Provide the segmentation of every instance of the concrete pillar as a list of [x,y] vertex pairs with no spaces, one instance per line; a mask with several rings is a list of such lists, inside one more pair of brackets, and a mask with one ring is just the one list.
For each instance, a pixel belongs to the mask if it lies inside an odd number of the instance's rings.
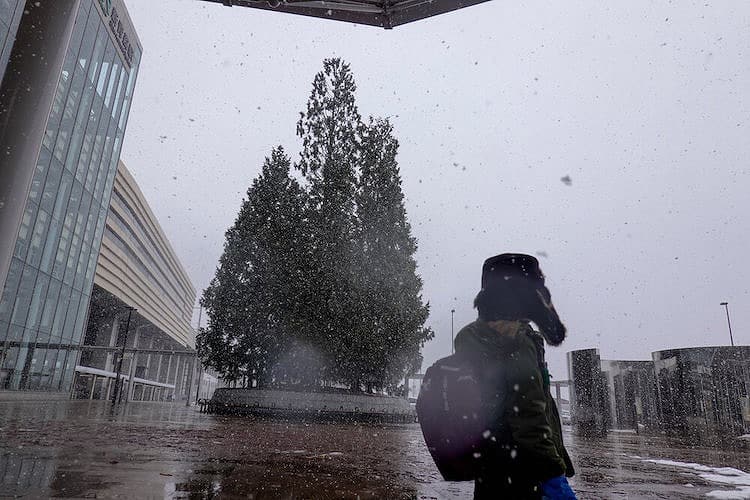
[[175,399],[179,399],[182,394],[182,386],[183,364],[183,359],[181,355],[176,355],[175,364],[176,362],[175,379],[174,383],[175,387]]
[[0,180],[0,275],[0,285],[4,286],[10,264],[18,230],[24,211],[43,136],[70,38],[80,0],[55,0],[39,2],[27,2],[17,31],[16,38],[0,87]]
[[[146,368],[144,378],[151,380],[153,379],[152,371],[151,370],[152,354],[149,352],[147,355]],[[151,337],[148,348],[150,349],[154,349],[154,341],[155,341],[154,337]]]
[[[175,386],[175,388],[171,389],[172,399],[176,399],[176,376],[177,368],[175,356],[170,354],[170,358],[169,362],[171,367],[168,374],[167,383],[171,384]],[[171,372],[174,371],[174,373]]]
[[[110,348],[116,347],[117,342],[117,338],[119,334],[119,315],[116,314],[113,319],[112,327],[110,331],[110,335],[109,340],[107,344]],[[108,351],[106,354],[106,358],[104,370],[109,371],[114,371],[114,351]]]
[[184,394],[184,390],[186,371],[185,357],[180,355],[178,364],[179,370],[179,376],[177,386],[180,397]]
[[202,383],[203,373],[202,365],[199,361],[196,354],[197,372],[197,385],[195,393],[195,396],[196,404],[198,399],[200,399],[201,383]]
[[186,390],[187,397],[186,402],[186,406],[190,406],[191,402],[192,388],[193,377],[196,370],[197,356],[193,356],[192,362],[189,358],[185,361],[189,362],[186,364],[189,368],[188,374],[188,378]]
[[579,433],[585,435],[605,435],[607,430],[608,414],[608,403],[604,385],[599,353],[597,349],[585,349],[568,352],[568,364],[570,385],[571,418],[574,429]]
[[[133,378],[134,380],[137,364],[138,356],[138,352],[133,352],[131,356],[130,364],[129,368],[129,376],[128,389],[126,393],[126,402],[132,400],[133,395],[134,391],[134,385]],[[145,327],[144,326],[140,326],[135,329],[133,341],[133,348],[137,348],[141,330]]]
[[160,376],[161,372],[161,368],[163,357],[163,353],[158,355],[156,371],[155,375],[154,380],[158,382],[161,382]]
[[125,395],[125,402],[132,400],[134,389],[134,382],[137,357],[137,353],[133,352],[131,355],[128,383],[128,389]]
[[174,356],[170,354],[167,356],[168,360],[166,372],[165,383],[169,384],[170,382],[169,377],[170,379],[170,374],[172,362],[172,357]]

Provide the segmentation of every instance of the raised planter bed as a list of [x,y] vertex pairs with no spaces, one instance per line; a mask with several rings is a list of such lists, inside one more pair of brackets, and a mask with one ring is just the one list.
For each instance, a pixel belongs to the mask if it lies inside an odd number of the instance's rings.
[[198,401],[202,411],[219,414],[246,414],[270,417],[287,418],[297,420],[326,420],[340,422],[373,422],[410,423],[415,421],[415,411],[406,399],[395,397],[329,392],[304,392],[277,390],[220,388],[215,391],[212,399]]

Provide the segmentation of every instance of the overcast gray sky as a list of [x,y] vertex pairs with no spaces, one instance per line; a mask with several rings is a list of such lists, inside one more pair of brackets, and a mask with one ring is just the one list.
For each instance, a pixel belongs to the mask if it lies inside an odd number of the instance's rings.
[[225,231],[233,222],[245,192],[271,148],[280,143],[296,158],[300,149],[294,127],[324,57],[341,56],[352,65],[358,85],[358,102],[362,115],[391,116],[401,145],[399,158],[408,213],[419,244],[417,258],[436,336],[425,348],[425,365],[450,352],[450,308],[456,308],[456,330],[476,317],[471,304],[478,289],[482,259],[506,251],[538,254],[557,308],[569,328],[569,339],[560,347],[547,350],[552,372],[559,379],[567,378],[565,351],[596,346],[607,359],[649,359],[652,351],[674,347],[726,344],[729,340],[722,301],[729,300],[736,343],[750,344],[750,272],[745,254],[750,245],[750,1],[653,2],[537,1],[496,0],[390,31],[191,0],[125,0],[145,49],[122,156],[137,180],[199,292],[209,283],[221,254]]

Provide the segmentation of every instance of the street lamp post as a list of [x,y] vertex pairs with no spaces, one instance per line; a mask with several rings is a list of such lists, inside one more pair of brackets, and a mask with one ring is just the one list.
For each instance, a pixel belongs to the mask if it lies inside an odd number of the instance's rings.
[[728,307],[728,302],[721,302],[720,305],[725,307],[730,338],[730,342],[732,347],[734,347],[733,337],[732,332],[730,319]]
[[451,309],[451,354],[455,353],[454,352],[454,317],[455,309]]
[[138,310],[135,308],[128,305],[128,315],[126,323],[125,333],[122,348],[119,359],[115,383],[115,387],[112,402],[116,403],[121,392],[122,386],[121,374],[125,351],[129,330],[129,328],[132,312]]

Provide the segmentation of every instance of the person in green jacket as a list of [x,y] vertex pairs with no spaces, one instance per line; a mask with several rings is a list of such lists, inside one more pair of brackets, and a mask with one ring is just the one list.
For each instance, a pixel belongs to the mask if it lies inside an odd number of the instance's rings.
[[[474,301],[480,317],[459,331],[454,342],[456,353],[470,357],[481,375],[483,388],[482,399],[495,417],[493,427],[486,432],[492,434],[491,444],[483,452],[481,469],[475,481],[475,499],[576,499],[566,479],[574,475],[574,468],[563,442],[559,414],[550,392],[550,378],[544,358],[544,340],[553,345],[559,345],[565,338],[566,330],[553,306],[536,258],[522,254],[503,254],[485,260],[482,274],[482,289]],[[541,335],[530,326],[531,321],[541,330]]]

